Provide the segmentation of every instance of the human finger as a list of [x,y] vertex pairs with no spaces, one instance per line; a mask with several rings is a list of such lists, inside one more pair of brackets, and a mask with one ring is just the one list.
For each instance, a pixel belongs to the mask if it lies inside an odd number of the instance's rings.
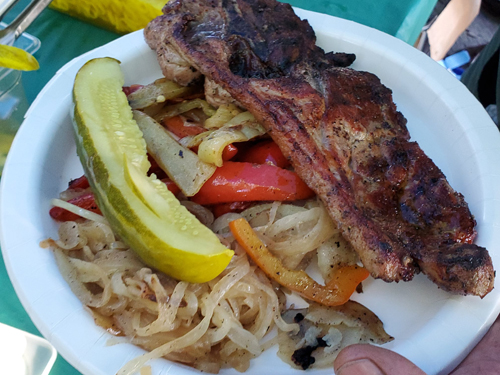
[[496,375],[500,374],[500,359],[498,355],[500,352],[500,317],[498,317],[490,329],[479,343],[456,369],[452,373],[452,375],[467,375],[471,374],[492,375]]
[[335,375],[398,375],[402,374],[409,375],[425,375],[425,373],[409,360],[402,356],[389,350],[367,344],[356,344],[344,348],[339,354],[334,362]]

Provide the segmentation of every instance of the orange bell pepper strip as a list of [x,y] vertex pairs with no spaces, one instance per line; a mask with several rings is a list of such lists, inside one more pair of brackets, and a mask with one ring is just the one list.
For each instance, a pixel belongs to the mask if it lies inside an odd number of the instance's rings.
[[347,302],[359,283],[367,278],[370,273],[364,268],[356,265],[343,267],[338,270],[336,274],[328,284],[324,286],[316,282],[302,270],[294,270],[286,268],[278,258],[271,254],[265,245],[257,236],[248,222],[244,218],[240,218],[229,223],[229,227],[238,242],[262,271],[270,278],[285,287],[296,292],[303,297],[309,300],[328,306],[336,306],[341,305]]

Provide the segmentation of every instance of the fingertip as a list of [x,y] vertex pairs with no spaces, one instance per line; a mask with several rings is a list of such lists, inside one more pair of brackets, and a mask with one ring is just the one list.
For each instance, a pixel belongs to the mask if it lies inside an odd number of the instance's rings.
[[369,359],[354,360],[356,361],[347,362],[335,370],[335,374],[338,375],[386,375],[376,364]]
[[334,368],[335,374],[338,374],[339,369],[345,364],[367,357],[366,354],[366,350],[365,346],[370,346],[367,344],[356,344],[345,347],[341,350],[334,361]]
[[349,375],[353,374],[364,375],[398,375],[402,374],[409,375],[425,375],[425,373],[414,364],[399,354],[383,348],[367,344],[356,344],[347,347],[342,350],[334,361],[334,370],[336,375]]

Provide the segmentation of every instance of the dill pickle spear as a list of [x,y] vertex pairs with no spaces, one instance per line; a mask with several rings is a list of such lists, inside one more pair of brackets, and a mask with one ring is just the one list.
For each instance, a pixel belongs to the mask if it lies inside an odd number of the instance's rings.
[[73,97],[75,106],[73,123],[78,154],[99,206],[115,233],[136,252],[145,263],[179,280],[199,283],[211,280],[225,270],[234,252],[226,248],[212,231],[198,221],[154,175],[147,177],[150,164],[147,158],[145,141],[137,124],[133,118],[132,111],[122,90],[124,80],[118,61],[111,58],[99,58],[87,62],[80,70],[75,78]]

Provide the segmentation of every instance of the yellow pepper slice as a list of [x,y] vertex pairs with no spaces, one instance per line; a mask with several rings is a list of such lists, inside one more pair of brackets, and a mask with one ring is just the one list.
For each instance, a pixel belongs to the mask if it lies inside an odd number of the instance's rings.
[[36,70],[39,68],[39,64],[37,60],[32,55],[25,51],[19,48],[11,46],[5,45],[0,45],[0,67],[11,69],[27,71]]
[[287,288],[296,292],[300,295],[305,298],[327,306],[336,306],[341,305],[347,302],[352,294],[356,289],[357,285],[368,277],[369,273],[365,268],[355,265],[340,268],[330,282],[324,286],[318,283],[314,280],[302,270],[293,270],[285,267],[279,259],[270,253],[266,246],[257,236],[248,222],[244,218],[240,218],[229,223],[229,227],[238,242],[262,271],[270,278]]

